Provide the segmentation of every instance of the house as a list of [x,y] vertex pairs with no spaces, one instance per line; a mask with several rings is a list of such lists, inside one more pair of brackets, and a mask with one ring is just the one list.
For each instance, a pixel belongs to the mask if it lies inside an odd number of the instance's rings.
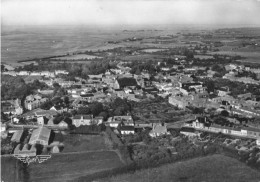
[[68,124],[64,121],[62,121],[57,125],[61,128],[68,128]]
[[257,138],[256,143],[256,145],[260,146],[260,138]]
[[116,121],[122,123],[122,125],[129,126],[134,126],[134,122],[132,118],[132,116],[114,116],[113,119],[113,121]]
[[6,124],[1,122],[0,124],[1,126],[1,131],[0,132],[5,132],[7,127],[6,128]]
[[42,126],[43,127],[40,127],[34,130],[30,138],[29,143],[30,145],[39,144],[44,145],[44,146],[48,145],[50,136],[51,130],[47,128]]
[[25,98],[24,104],[26,109],[31,110],[35,109],[39,107],[48,100],[46,99],[48,98],[41,98],[43,97],[38,94],[35,95],[30,95]]
[[157,123],[153,123],[152,130],[149,134],[151,137],[155,137],[167,134],[169,134],[169,132],[167,132],[167,129],[165,124]]
[[43,116],[41,116],[37,118],[37,121],[38,125],[44,125],[45,124],[44,120],[45,120]]
[[35,112],[33,112],[35,117],[39,117],[43,116],[49,119],[54,117],[58,115],[58,112],[57,112],[53,110],[47,110],[40,109],[36,110]]
[[104,119],[103,116],[98,116],[94,118],[93,119],[93,124],[94,124],[98,125],[103,123]]
[[230,92],[228,87],[222,87],[217,90],[217,95],[221,97],[228,95]]
[[119,86],[119,88],[123,89],[123,88],[127,87],[132,88],[136,88],[136,86],[138,86],[136,79],[132,77],[125,77],[117,79],[117,82]]
[[1,112],[3,112],[5,114],[12,114],[21,115],[23,113],[23,109],[21,105],[21,101],[20,99],[16,99],[14,100],[10,100],[2,101],[1,104]]
[[109,117],[107,122],[110,127],[112,127],[116,128],[120,125],[118,124],[121,124],[121,120],[113,120],[113,117]]
[[120,130],[121,134],[124,135],[134,134],[135,133],[135,129],[134,126],[123,126],[125,125],[121,126],[119,130]]
[[67,74],[70,73],[65,70],[55,70],[55,73],[56,75],[61,74]]
[[62,113],[67,111],[69,109],[65,108],[64,108],[60,106],[55,105],[57,106],[53,106],[49,109],[55,111],[59,113]]
[[82,125],[92,125],[93,123],[93,115],[76,115],[74,116],[73,116],[72,120],[72,124],[76,126],[77,127],[81,126]]

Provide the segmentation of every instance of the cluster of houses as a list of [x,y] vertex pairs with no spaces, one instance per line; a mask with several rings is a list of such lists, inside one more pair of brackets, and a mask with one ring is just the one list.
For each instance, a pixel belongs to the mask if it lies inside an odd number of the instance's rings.
[[[107,70],[104,74],[94,75],[89,75],[88,81],[77,77],[76,81],[66,81],[54,77],[59,74],[69,74],[63,70],[58,70],[54,72],[26,72],[28,71],[15,72],[11,71],[2,73],[15,76],[19,75],[24,76],[43,76],[48,78],[39,81],[45,83],[52,88],[54,83],[58,83],[61,87],[66,88],[68,95],[73,101],[71,105],[73,109],[77,109],[82,106],[95,101],[104,103],[109,102],[117,97],[140,103],[141,99],[152,98],[156,95],[167,97],[170,104],[179,108],[184,109],[190,106],[201,108],[214,107],[224,109],[232,114],[250,117],[260,117],[259,100],[251,94],[242,94],[235,98],[230,95],[229,87],[218,88],[214,97],[210,96],[203,83],[194,79],[193,74],[198,70],[206,70],[200,67],[184,68],[182,73],[179,72],[169,73],[167,68],[162,69],[165,74],[161,73],[157,73],[152,81],[149,74],[143,70],[140,75],[130,74],[130,68],[124,67],[122,63],[118,63],[118,68]],[[28,153],[32,154],[36,153],[35,144],[47,145],[50,137],[51,127],[63,128],[68,128],[68,123],[62,121],[57,124],[53,121],[58,114],[70,110],[58,109],[55,106],[48,110],[39,109],[40,106],[48,100],[40,94],[28,95],[24,100],[24,108],[30,111],[23,114],[23,108],[19,99],[1,102],[3,113],[8,114],[20,115],[26,119],[36,118],[38,127],[32,131],[30,139],[28,143],[31,147],[30,150],[26,144],[22,150],[18,145],[15,154],[24,153]],[[147,127],[151,128],[150,136],[155,137],[168,134],[167,125],[160,122],[142,123],[135,123],[133,119],[129,114],[125,116],[114,116],[107,119],[106,125],[115,129],[113,131],[126,135],[135,133],[135,128],[142,128]],[[257,144],[260,145],[260,130],[253,128],[237,128],[225,127],[213,124],[209,126],[203,121],[197,120],[191,123],[187,123],[185,127],[206,131],[218,133],[219,132],[232,135],[257,139]],[[104,117],[93,117],[93,115],[75,115],[71,118],[73,126],[78,127],[92,125],[98,125],[104,122]],[[260,74],[259,70],[244,67],[231,64],[226,66],[226,70],[232,72],[242,69]],[[23,130],[17,130],[12,137],[11,141],[19,143],[23,135]],[[215,73],[209,69],[207,77],[211,77]],[[190,129],[186,129],[183,133],[190,134]],[[185,62],[179,62],[183,67]],[[224,76],[229,79],[232,78],[227,75]],[[46,93],[52,92],[49,89]],[[44,90],[38,91],[44,93]],[[192,136],[197,134],[193,132]],[[13,120],[14,124],[17,121]]]
[[65,70],[55,70],[54,72],[48,71],[43,71],[35,72],[37,71],[30,72],[32,71],[18,71],[20,72],[12,71],[7,71],[2,73],[2,74],[14,76],[41,76],[50,77],[54,77],[59,74],[66,74],[70,73]]
[[3,112],[4,114],[11,115],[9,114],[16,115],[21,115],[23,113],[23,109],[21,105],[21,100],[19,99],[15,99],[13,100],[9,100],[1,101],[1,112]]
[[251,68],[249,67],[245,67],[244,65],[240,65],[230,64],[225,66],[226,71],[229,71],[222,77],[231,81],[233,81],[242,82],[246,84],[252,84],[259,85],[260,83],[260,81],[258,80],[256,80],[250,77],[237,77],[237,75],[241,72],[245,71],[249,71],[253,73],[255,73],[257,78],[260,79],[260,69]]
[[[256,139],[256,144],[259,145],[260,145],[260,130],[259,128],[245,127],[233,127],[223,126],[215,124],[210,124],[207,122],[207,118],[206,117],[204,118],[197,118],[195,121],[187,123],[184,124],[184,127],[190,127],[200,131],[203,131],[215,133],[221,133],[225,134],[230,135],[241,137]],[[197,133],[192,131],[193,130],[188,131],[184,130],[183,133],[187,135],[192,136],[197,135]]]

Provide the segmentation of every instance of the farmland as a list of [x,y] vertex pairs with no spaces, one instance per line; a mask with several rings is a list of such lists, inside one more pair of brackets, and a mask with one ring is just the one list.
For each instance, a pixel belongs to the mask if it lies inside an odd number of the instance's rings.
[[260,178],[260,173],[248,167],[244,164],[240,162],[235,159],[225,156],[216,154],[216,155],[198,158],[172,164],[168,164],[157,168],[141,170],[132,174],[128,174],[120,175],[109,178],[104,179],[100,181],[119,182],[123,181],[126,182],[134,181],[139,182],[152,182],[171,181],[182,182],[180,181],[193,182],[201,181],[220,182],[258,182]]

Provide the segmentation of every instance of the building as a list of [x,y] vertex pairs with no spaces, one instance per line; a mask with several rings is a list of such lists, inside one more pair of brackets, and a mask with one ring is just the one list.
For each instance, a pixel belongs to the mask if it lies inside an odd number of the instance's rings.
[[122,125],[129,126],[134,126],[134,122],[132,118],[132,116],[114,116],[113,119],[114,122],[118,122],[122,124]]
[[135,133],[135,129],[134,126],[121,126],[119,130],[120,130],[121,134],[124,135],[134,134]]
[[217,91],[218,96],[222,97],[227,95],[230,94],[229,88],[227,87],[221,87],[223,88],[219,88]]
[[160,123],[153,123],[152,130],[149,134],[151,137],[155,137],[167,134],[169,134],[169,132],[167,132],[167,129],[165,123],[164,125]]
[[20,99],[16,99],[14,100],[10,100],[2,101],[1,104],[1,112],[3,112],[5,114],[10,114],[21,115],[23,113],[23,109],[21,105],[21,101]]
[[48,98],[43,98],[39,95],[37,94],[35,95],[30,95],[25,98],[24,104],[26,109],[31,110],[35,109],[39,107],[48,100],[46,99]]
[[30,138],[29,143],[30,145],[39,144],[44,145],[44,146],[48,145],[50,136],[51,130],[45,127],[40,127],[36,129],[35,129],[32,134]]
[[76,126],[77,127],[81,126],[82,125],[92,125],[93,123],[93,115],[76,115],[74,116],[73,116],[72,120],[72,124]]
[[64,121],[62,121],[57,125],[61,128],[68,128],[68,124]]
[[20,143],[23,133],[23,130],[17,130],[13,135],[11,139],[12,142],[15,142]]

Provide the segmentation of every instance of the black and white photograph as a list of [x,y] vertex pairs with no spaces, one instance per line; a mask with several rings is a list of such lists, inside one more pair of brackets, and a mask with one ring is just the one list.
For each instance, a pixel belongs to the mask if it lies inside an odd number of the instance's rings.
[[1,109],[0,131],[1,137],[1,165],[0,182],[260,182],[260,0],[1,0]]

